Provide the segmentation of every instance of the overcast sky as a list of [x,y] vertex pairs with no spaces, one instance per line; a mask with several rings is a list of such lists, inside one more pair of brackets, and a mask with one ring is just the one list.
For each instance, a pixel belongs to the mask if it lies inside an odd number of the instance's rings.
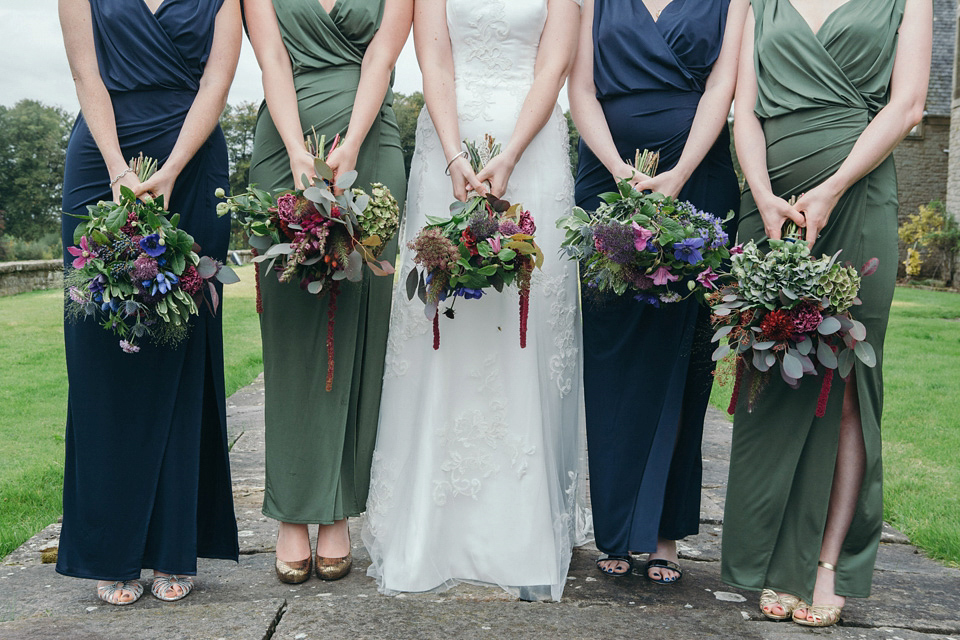
[[[21,99],[30,98],[75,112],[79,109],[63,46],[57,11],[57,0],[0,0],[0,24],[6,25],[4,36],[0,40],[0,104],[11,106]],[[259,101],[263,98],[259,69],[249,43],[245,38],[236,77],[229,94],[229,102]],[[416,61],[411,38],[407,43],[397,63],[395,90],[407,94],[421,90],[421,75]],[[561,104],[567,105],[564,91],[561,96]]]

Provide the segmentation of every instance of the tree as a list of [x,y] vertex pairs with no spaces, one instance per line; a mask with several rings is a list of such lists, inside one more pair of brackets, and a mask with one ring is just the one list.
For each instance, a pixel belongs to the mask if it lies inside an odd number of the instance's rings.
[[393,107],[396,114],[399,127],[405,167],[405,174],[408,178],[415,146],[417,123],[419,115],[424,105],[423,93],[418,91],[408,96],[401,93],[395,93]]
[[578,149],[580,137],[578,130],[572,118],[570,111],[568,110],[564,113],[567,123],[569,147],[569,157],[570,169],[574,177],[576,176],[578,161]]
[[221,116],[220,123],[227,143],[229,163],[229,181],[231,194],[237,194],[246,191],[249,181],[250,158],[252,153],[254,136],[259,105],[254,102],[247,101],[234,105],[227,104]]
[[0,213],[4,222],[3,233],[33,241],[58,230],[66,147],[72,124],[72,116],[60,108],[44,105],[37,101],[24,99],[9,108],[0,106]]

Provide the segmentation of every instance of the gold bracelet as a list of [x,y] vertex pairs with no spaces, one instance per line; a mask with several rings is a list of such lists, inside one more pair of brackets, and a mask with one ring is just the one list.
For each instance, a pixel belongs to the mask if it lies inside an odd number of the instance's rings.
[[109,186],[112,189],[118,181],[122,179],[126,174],[132,172],[133,168],[127,167],[118,175],[110,181]]
[[458,159],[462,157],[466,159],[470,156],[467,151],[463,150],[454,156],[448,163],[445,170],[445,175],[450,177],[450,168],[454,162]]

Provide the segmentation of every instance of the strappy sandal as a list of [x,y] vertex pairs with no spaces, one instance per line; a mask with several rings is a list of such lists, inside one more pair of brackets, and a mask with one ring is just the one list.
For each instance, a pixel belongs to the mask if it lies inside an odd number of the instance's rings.
[[[820,605],[816,604],[808,605],[804,601],[800,601],[794,611],[792,617],[793,622],[799,625],[813,627],[826,627],[835,625],[839,622],[842,609],[842,605]],[[829,563],[820,560],[817,565],[829,571],[836,572],[836,567]],[[797,611],[801,610],[805,611],[805,615],[801,617],[797,617]],[[811,616],[814,620],[807,620]]]
[[[109,604],[120,606],[129,605],[139,600],[143,593],[143,586],[136,580],[120,580],[110,584],[97,587],[97,594],[99,599]],[[124,591],[133,593],[133,599],[128,601],[120,600]]]
[[[169,575],[167,576],[155,576],[151,589],[152,594],[160,600],[167,602],[173,602],[184,598],[191,592],[194,586],[193,578],[190,576],[183,576]],[[164,595],[174,587],[179,587],[181,592],[177,595],[170,597]]]
[[[801,602],[799,598],[790,594],[779,594],[775,591],[770,589],[763,589],[761,593],[759,604],[761,612],[766,618],[776,621],[781,621],[791,618],[793,612]],[[773,608],[778,605],[784,610],[783,614],[777,614],[773,613]]]
[[[677,563],[661,558],[655,558],[647,561],[644,567],[644,572],[647,578],[651,581],[658,584],[672,584],[677,582],[682,578],[683,574],[681,567]],[[661,568],[671,570],[677,573],[677,577],[668,579],[661,576],[659,579],[651,577],[649,571],[653,568]]]
[[[632,557],[628,554],[624,555],[614,554],[605,554],[596,559],[596,566],[601,572],[612,577],[622,577],[630,574],[633,567],[633,562]],[[612,568],[605,568],[601,566],[601,562],[612,561],[623,562],[627,564],[627,568],[623,571],[616,571]]]

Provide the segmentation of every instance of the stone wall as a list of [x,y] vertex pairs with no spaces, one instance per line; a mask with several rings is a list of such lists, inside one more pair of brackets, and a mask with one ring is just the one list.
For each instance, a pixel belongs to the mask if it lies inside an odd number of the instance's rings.
[[949,165],[947,191],[947,210],[953,215],[955,219],[960,220],[960,0],[956,5],[955,36],[955,53],[951,114],[950,148],[954,150],[949,159]]
[[[7,296],[30,291],[43,289],[62,288],[62,274],[63,268],[61,260],[40,260],[34,261],[0,262],[0,296]],[[250,250],[229,251],[230,263],[246,264],[253,258]]]
[[38,260],[34,261],[28,261],[6,262],[0,263],[0,296],[6,296],[40,289],[61,288],[63,264],[61,260]]
[[899,217],[901,222],[909,215],[917,213],[919,206],[935,200],[945,201],[947,197],[947,182],[949,170],[950,126],[950,117],[926,116],[923,123],[923,135],[919,138],[908,137],[901,142],[894,152],[898,181],[898,193],[900,206]]

